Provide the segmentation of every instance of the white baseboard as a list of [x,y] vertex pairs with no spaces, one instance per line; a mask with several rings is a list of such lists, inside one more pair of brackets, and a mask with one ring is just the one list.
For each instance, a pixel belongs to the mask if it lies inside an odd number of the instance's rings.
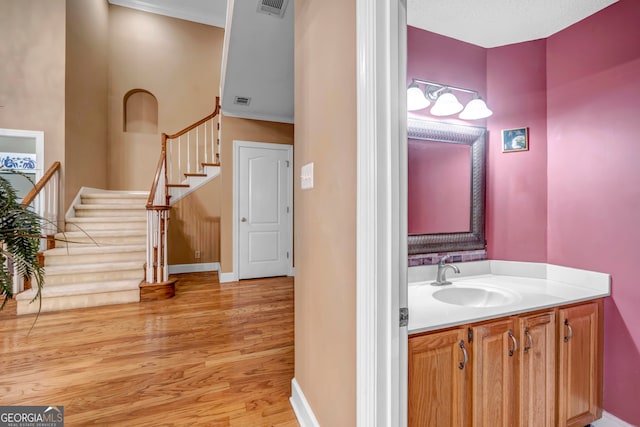
[[291,267],[289,272],[288,276],[293,277],[295,277],[295,268],[293,267]]
[[634,427],[633,425],[626,422],[603,410],[603,416],[601,419],[591,423],[592,426],[597,427]]
[[238,281],[238,278],[235,272],[230,272],[226,273],[222,272],[219,271],[219,282],[222,283],[226,283]]
[[177,274],[186,273],[220,271],[220,263],[215,262],[213,263],[203,263],[187,264],[169,265],[169,274]]
[[290,398],[290,402],[299,423],[301,427],[319,427],[320,425],[313,412],[295,378],[292,381],[292,394]]

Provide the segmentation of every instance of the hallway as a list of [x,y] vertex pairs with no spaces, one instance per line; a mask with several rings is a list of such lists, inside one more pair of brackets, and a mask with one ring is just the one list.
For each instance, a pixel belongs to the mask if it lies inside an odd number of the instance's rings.
[[30,336],[26,335],[34,320],[34,315],[0,319],[1,371],[1,405],[64,405],[66,425],[157,426],[161,425],[254,426],[294,427],[298,425],[288,400],[294,371],[294,347],[293,278],[287,277],[219,284],[216,273],[191,273],[177,275],[176,296],[169,300],[108,306],[41,314]]

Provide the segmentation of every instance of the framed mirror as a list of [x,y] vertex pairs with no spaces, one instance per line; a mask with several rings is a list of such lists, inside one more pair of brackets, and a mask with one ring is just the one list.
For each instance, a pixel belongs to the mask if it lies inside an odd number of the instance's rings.
[[409,255],[471,250],[485,249],[485,186],[486,172],[485,165],[486,157],[485,150],[486,128],[415,119],[408,119],[408,126],[408,200],[408,251]]

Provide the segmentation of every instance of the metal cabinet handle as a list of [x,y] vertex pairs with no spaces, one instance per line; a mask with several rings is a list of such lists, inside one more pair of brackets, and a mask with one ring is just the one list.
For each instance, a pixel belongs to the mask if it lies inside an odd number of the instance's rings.
[[464,340],[462,340],[459,342],[459,346],[461,350],[463,353],[463,361],[459,363],[458,367],[462,370],[466,365],[468,361],[468,354],[466,349],[464,345]]
[[516,350],[517,352],[518,346],[517,341],[514,335],[512,330],[509,330],[508,333],[509,336],[512,341],[513,345],[513,348],[509,350],[509,356],[513,356]]
[[525,334],[528,340],[528,345],[525,345],[525,347],[523,349],[524,352],[528,352],[528,350],[532,348],[534,344],[533,338],[531,334],[529,333],[529,329],[527,326],[524,331]]
[[247,218],[246,217],[242,217],[241,220],[241,222],[247,222]]
[[564,324],[568,329],[569,330],[569,334],[568,336],[564,336],[564,341],[565,343],[569,341],[573,336],[573,331],[571,326],[569,323],[568,319],[565,319]]

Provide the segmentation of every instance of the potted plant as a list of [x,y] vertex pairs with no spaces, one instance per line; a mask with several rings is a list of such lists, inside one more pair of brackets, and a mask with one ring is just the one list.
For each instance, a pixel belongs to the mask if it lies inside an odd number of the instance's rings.
[[38,257],[41,225],[43,220],[39,215],[21,204],[12,185],[0,175],[0,299],[0,312],[5,306],[7,301],[13,297],[12,274],[20,275],[28,280],[34,280],[37,287],[34,301],[40,297],[44,280],[44,268],[40,265]]

